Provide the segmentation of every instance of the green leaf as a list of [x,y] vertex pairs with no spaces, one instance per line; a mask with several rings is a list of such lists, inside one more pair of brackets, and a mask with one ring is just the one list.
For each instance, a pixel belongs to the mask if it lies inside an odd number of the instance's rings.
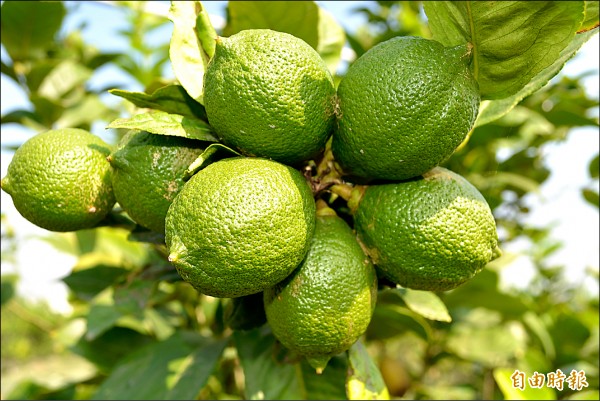
[[230,148],[220,143],[213,143],[207,147],[187,169],[184,174],[184,179],[186,180],[208,165],[208,164],[213,162],[215,158],[219,155],[225,158],[225,155],[234,156],[241,156],[241,154]]
[[0,34],[3,45],[13,61],[20,61],[45,57],[45,52],[52,43],[61,26],[66,11],[62,2],[37,2],[15,1],[4,1],[1,7],[1,15]]
[[268,326],[262,328],[246,331],[235,331],[233,335],[245,378],[245,399],[305,399],[305,392],[297,376],[299,366],[284,362],[276,358],[276,338],[267,330]]
[[420,291],[403,288],[393,290],[398,292],[410,310],[428,319],[446,322],[451,322],[452,320],[445,305],[439,297],[435,293],[428,291]]
[[[172,1],[169,11],[169,19],[173,22],[174,26],[169,48],[169,56],[175,76],[191,97],[203,105],[203,85],[205,68],[210,58],[209,54],[214,51],[214,44],[209,45],[210,37],[214,32],[207,14],[200,1]],[[206,50],[203,45],[207,46]]]
[[530,330],[537,336],[541,343],[545,354],[550,360],[554,360],[556,353],[556,349],[553,340],[544,323],[542,318],[541,318],[536,314],[532,311],[527,311],[523,317],[523,321]]
[[346,353],[342,353],[331,358],[326,367],[321,374],[317,374],[314,367],[313,368],[304,357],[300,363],[300,382],[304,384],[305,392],[305,399],[310,400],[342,400],[346,399],[345,383],[349,366]]
[[8,113],[1,117],[0,122],[1,124],[14,123],[25,125],[27,125],[23,122],[27,120],[40,122],[38,115],[28,110],[21,109],[15,110]]
[[90,300],[103,290],[114,283],[126,274],[128,270],[121,268],[101,264],[93,267],[80,270],[76,270],[62,279],[77,297],[84,300]]
[[474,174],[470,175],[470,181],[477,187],[481,188],[485,186],[492,187],[511,187],[520,190],[524,193],[530,193],[528,192],[538,193],[539,191],[540,183],[532,179],[516,173],[508,172],[501,172],[499,171],[489,176],[485,176],[478,174]]
[[215,52],[216,44],[216,40],[218,36],[210,20],[208,12],[203,8],[199,0],[197,3],[197,13],[196,28],[197,36],[201,44],[202,48],[207,55],[209,59],[212,58]]
[[[60,355],[56,354],[51,354],[40,357],[34,359],[21,361],[18,369],[9,369],[2,375],[2,399],[26,399],[18,396],[26,395],[40,385],[43,389],[37,388],[38,391],[43,390],[39,399],[51,399],[43,397],[50,390],[57,390],[65,387],[71,384],[83,382],[92,379],[96,376],[97,371],[93,364],[78,355],[68,353]],[[29,391],[20,385],[10,386],[15,383],[21,383],[28,382]],[[32,382],[36,385],[31,386]]]
[[0,300],[1,300],[0,305],[4,306],[6,303],[12,299],[15,293],[15,282],[17,278],[16,276],[2,275],[2,279],[0,285],[1,285]]
[[187,356],[179,365],[175,374],[167,377],[168,385],[172,386],[169,391],[163,399],[168,400],[186,400],[195,398],[200,390],[203,388],[214,369],[228,341],[228,338],[222,340],[209,343],[199,348]]
[[596,207],[600,207],[600,197],[599,193],[592,189],[587,188],[583,188],[585,189],[582,189],[582,195],[587,202]]
[[207,121],[206,113],[204,107],[190,96],[182,86],[178,85],[167,85],[156,90],[150,95],[143,92],[133,92],[116,89],[109,90],[109,93],[123,98],[129,101],[139,108],[148,108],[173,114],[179,114],[187,117],[196,118]]
[[380,371],[370,356],[361,340],[358,340],[348,351],[349,363],[350,367],[346,381],[346,387],[347,395],[349,400],[386,400],[390,399],[389,393]]
[[18,77],[13,67],[8,65],[2,61],[0,59],[0,72],[5,75],[9,77],[15,81],[15,83],[18,83],[19,81]]
[[584,1],[565,2],[517,1],[506,2],[484,1],[461,1],[459,2],[425,2],[424,7],[434,39],[447,46],[461,45],[470,42],[473,46],[473,58],[472,67],[474,75],[478,82],[482,99],[502,99],[516,94],[541,72],[553,64],[573,39],[584,19]]
[[318,45],[316,49],[328,67],[329,70],[333,76],[336,72],[341,59],[342,50],[346,42],[346,36],[345,31],[342,26],[338,23],[334,16],[323,8],[319,8],[318,35]]
[[583,22],[578,32],[578,33],[582,32],[586,32],[599,26],[599,1],[585,1],[585,17]]
[[187,117],[177,114],[172,114],[161,111],[155,111],[136,115],[130,118],[123,118],[115,120],[108,125],[107,128],[122,128],[146,131],[155,134],[172,136],[176,136],[205,141],[216,142],[217,140],[212,134],[212,128],[204,121]]
[[462,321],[453,324],[445,341],[447,350],[466,360],[478,363],[491,368],[498,366],[504,366],[526,350],[528,337],[519,322],[512,322],[502,323],[500,313],[482,308],[477,308],[469,311],[462,317]]
[[105,103],[100,100],[99,95],[91,94],[84,97],[82,101],[75,104],[72,107],[66,108],[61,116],[55,123],[55,128],[87,127],[91,127],[95,122],[104,118],[110,110]]
[[86,317],[87,321],[87,331],[85,337],[87,341],[92,341],[112,327],[113,327],[122,315],[122,312],[118,310],[112,305],[97,305],[92,305]]
[[538,74],[520,90],[512,96],[497,100],[486,100],[481,102],[479,113],[475,123],[475,127],[489,123],[505,115],[525,98],[540,89],[550,81],[550,79],[557,75],[564,66],[567,61],[572,58],[585,42],[598,32],[594,31],[576,35],[566,48],[562,50],[559,56],[553,63]]
[[[555,400],[556,396],[553,390],[545,385],[539,388],[530,387],[528,382],[522,390],[515,386],[511,377],[517,371],[505,368],[495,368],[493,371],[493,375],[496,382],[506,400]],[[527,382],[527,376],[525,380]]]
[[92,71],[86,67],[75,61],[67,59],[58,64],[42,81],[38,89],[38,95],[51,100],[58,100],[77,86],[84,84],[92,76]]
[[596,153],[596,155],[590,162],[588,168],[589,174],[591,178],[598,178],[600,174],[600,155]]
[[151,337],[127,328],[115,326],[109,329],[102,334],[91,341],[87,340],[82,336],[76,344],[71,349],[72,352],[82,356],[97,366],[103,373],[108,374],[119,360],[128,354],[147,344],[156,342]]
[[[377,303],[369,326],[366,333],[368,340],[384,340],[408,332],[412,332],[417,335],[427,339],[432,336],[432,330],[427,320],[416,314],[407,308],[394,304],[388,304],[378,297]],[[382,296],[385,291],[380,293]]]
[[291,34],[305,41],[313,48],[317,50],[319,39],[319,7],[312,1],[270,1],[266,7],[264,2],[255,1],[228,2],[228,23],[224,30],[224,36],[230,36],[243,30],[250,29],[269,29]]
[[498,285],[499,278],[498,273],[490,269],[484,269],[471,280],[449,293],[444,293],[444,302],[450,310],[461,309],[468,309],[480,307],[492,310],[498,311],[508,318],[519,318],[529,309],[519,297],[510,295],[500,292]]
[[332,15],[312,1],[271,1],[266,8],[264,2],[257,1],[228,2],[228,22],[224,30],[224,36],[230,36],[246,29],[268,29],[291,34],[303,40],[316,50],[327,65],[330,72],[334,74],[341,59],[342,49],[346,41],[345,31]]
[[228,340],[208,341],[196,335],[197,341],[200,345],[195,347],[187,342],[182,334],[176,334],[166,340],[146,346],[131,354],[115,367],[108,378],[102,383],[92,399],[127,399],[131,400],[144,399],[166,400],[187,399],[196,399],[200,391],[204,386],[212,373],[221,354]]

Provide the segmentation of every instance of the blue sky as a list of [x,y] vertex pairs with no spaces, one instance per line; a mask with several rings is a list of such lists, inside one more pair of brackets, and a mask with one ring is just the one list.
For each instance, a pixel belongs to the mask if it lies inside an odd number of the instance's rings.
[[[555,263],[567,265],[574,280],[593,290],[597,284],[593,282],[583,282],[583,272],[588,265],[597,269],[599,264],[598,211],[583,201],[579,190],[589,183],[587,165],[600,146],[598,129],[587,128],[573,131],[566,142],[544,148],[547,164],[553,173],[539,194],[530,194],[529,201],[532,211],[527,221],[531,225],[542,227],[550,223],[556,225],[553,234],[556,239],[564,241],[565,246],[554,258]],[[18,228],[22,248],[36,247],[35,255],[30,252],[22,252],[15,265],[2,264],[2,273],[18,270],[25,280],[23,292],[44,297],[48,294],[65,294],[66,289],[57,280],[68,272],[74,261],[66,255],[58,253],[32,237],[38,235],[44,236],[48,233],[28,223],[15,211],[9,196],[1,192],[1,206],[11,223]],[[127,51],[127,42],[114,33],[127,26],[123,12],[106,2],[67,2],[67,6],[76,12],[69,13],[64,29],[69,31],[85,24],[82,34],[86,42],[104,51]],[[561,74],[574,76],[590,70],[594,72],[585,81],[590,96],[598,98],[598,34],[586,44],[575,58],[568,62]],[[372,6],[371,2],[346,2],[318,1],[319,5],[330,11],[345,28],[351,31],[364,22],[362,14],[353,13],[352,9],[362,6]],[[144,90],[117,67],[106,66],[96,72],[88,84],[93,87],[104,87],[109,83],[127,90]],[[12,110],[30,107],[27,98],[11,80],[2,75],[1,82],[2,87],[0,111],[3,115]],[[527,276],[533,273],[527,258],[521,258],[507,269],[506,279],[514,285],[527,285]],[[21,143],[33,133],[16,125],[3,125],[1,139],[3,145]],[[202,2],[213,18],[216,26],[223,17],[226,1]],[[152,43],[169,43],[171,27],[168,23],[164,28],[153,33]],[[2,150],[1,176],[5,175],[11,154]],[[517,243],[504,251],[527,252],[529,243]],[[165,13],[169,6],[169,1],[151,2],[152,6]],[[53,258],[56,269],[40,274],[38,266],[48,267],[48,258]],[[102,122],[92,130],[101,137],[108,135]],[[165,71],[165,77],[174,77],[168,67]],[[7,60],[6,54],[2,48],[2,60]],[[60,308],[69,308],[62,300]],[[107,93],[105,99],[115,98]]]

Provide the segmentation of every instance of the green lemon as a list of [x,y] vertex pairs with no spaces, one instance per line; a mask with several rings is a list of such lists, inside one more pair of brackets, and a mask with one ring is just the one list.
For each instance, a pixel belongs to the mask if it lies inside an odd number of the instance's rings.
[[472,127],[478,113],[480,98],[477,84],[469,69],[470,52],[466,46],[447,48],[435,41],[417,37],[396,37],[373,47],[352,64],[338,87],[339,110],[338,117],[338,127],[333,135],[332,150],[336,160],[347,175],[368,179],[401,180],[417,176],[438,165],[449,157],[465,138]]
[[115,200],[111,184],[112,169],[106,159],[111,149],[103,140],[87,131],[72,128],[47,131],[30,138],[16,151],[8,167],[7,174],[1,181],[1,188],[12,197],[15,206],[22,216],[34,224],[50,231],[66,232],[94,227],[112,210]]
[[326,214],[317,216],[315,232],[307,256],[300,266],[283,281],[264,291],[264,300],[266,316],[274,334],[285,347],[306,357],[309,363],[320,373],[325,367],[331,357],[348,349],[367,329],[376,303],[377,287],[377,278],[373,265],[362,249],[350,227],[339,216]]
[[186,184],[169,208],[166,219],[166,241],[169,251],[169,260],[174,264],[182,278],[193,285],[200,292],[210,296],[232,298],[256,293],[284,279],[303,259],[308,249],[315,225],[315,202],[310,188],[305,178],[299,171],[277,162],[259,158],[235,157],[214,162],[195,174]]
[[420,290],[443,291],[455,288],[473,277],[490,261],[499,255],[498,240],[494,218],[487,202],[477,189],[460,175],[437,166],[429,172],[415,179],[403,182],[368,186],[359,202],[354,215],[355,228],[373,261],[388,279],[405,287]]
[[109,156],[109,160],[114,170],[112,183],[116,199],[119,204],[136,223],[159,233],[164,233],[167,210],[175,197],[181,190],[185,184],[184,173],[191,163],[202,153],[206,144],[200,141],[179,137],[152,134],[144,131],[130,131],[122,138],[114,152]]
[[207,66],[204,84],[204,103],[209,122],[224,143],[246,155],[263,157],[291,165],[313,158],[323,150],[335,122],[335,90],[332,77],[326,65],[317,52],[304,41],[290,34],[264,29],[248,29],[226,38],[222,37],[217,40],[215,54]]

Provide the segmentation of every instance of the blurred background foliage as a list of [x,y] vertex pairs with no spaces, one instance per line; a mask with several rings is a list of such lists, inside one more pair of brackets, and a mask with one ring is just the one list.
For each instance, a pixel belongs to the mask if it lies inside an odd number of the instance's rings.
[[[481,191],[494,211],[503,245],[525,238],[529,245],[526,255],[537,270],[531,285],[523,289],[501,287],[499,272],[517,258],[509,252],[493,262],[472,281],[448,293],[438,294],[445,307],[430,298],[416,303],[396,289],[382,288],[375,313],[364,342],[383,378],[392,398],[419,399],[598,399],[599,320],[597,295],[579,289],[565,279],[565,266],[550,265],[548,258],[562,246],[552,236],[552,227],[532,228],[523,222],[530,211],[525,199],[551,176],[544,160],[543,146],[564,141],[575,127],[598,127],[598,99],[588,98],[580,77],[556,79],[501,118],[476,128],[469,139],[444,165],[467,178]],[[134,241],[126,227],[104,227],[67,234],[50,234],[42,239],[76,259],[74,270],[63,279],[69,288],[73,314],[66,316],[53,312],[45,304],[33,304],[14,294],[18,276],[2,274],[2,399],[170,398],[228,399],[288,397],[333,399],[346,397],[343,384],[348,361],[335,358],[319,379],[302,363],[293,364],[265,326],[260,327],[262,317],[250,315],[235,302],[202,296],[181,280],[164,258],[164,246]],[[127,16],[128,28],[116,33],[127,39],[129,52],[103,53],[84,42],[79,29],[60,31],[66,15],[77,6],[67,3],[3,2],[2,7],[2,43],[10,59],[2,59],[2,73],[20,86],[31,107],[1,115],[1,124],[20,124],[35,133],[53,128],[74,127],[92,130],[135,110],[129,103],[103,97],[110,87],[91,88],[87,83],[96,70],[108,65],[120,69],[148,93],[171,82],[164,78],[169,61],[169,38],[155,39],[157,29],[171,23],[166,17],[146,12],[143,2],[115,2],[111,5]],[[357,57],[379,42],[401,35],[430,36],[420,1],[376,1],[366,8],[358,3],[354,12],[366,15],[366,24],[344,34]],[[585,371],[588,387],[578,390],[550,388],[515,390],[504,385],[516,369],[528,373]],[[12,262],[20,245],[10,221],[2,215],[2,264]],[[589,164],[589,186],[580,189],[583,198],[598,209],[598,154]],[[177,386],[164,385],[177,374],[186,373]],[[589,279],[598,282],[598,265],[590,266]],[[45,24],[28,24],[33,17],[43,19]],[[4,150],[14,150],[19,144],[3,144]],[[124,132],[112,130],[114,143]],[[297,369],[305,374],[299,389]],[[20,35],[13,35],[12,25],[20,26]]]

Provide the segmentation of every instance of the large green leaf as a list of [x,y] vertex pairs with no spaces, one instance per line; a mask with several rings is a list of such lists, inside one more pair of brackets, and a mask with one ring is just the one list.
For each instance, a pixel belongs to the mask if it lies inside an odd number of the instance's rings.
[[345,385],[347,374],[349,368],[348,359],[344,352],[331,358],[326,367],[320,375],[316,371],[308,362],[304,357],[300,363],[301,375],[300,382],[304,384],[305,392],[305,399],[312,400],[343,400],[347,399]]
[[585,18],[579,31],[579,32],[583,32],[588,31],[599,26],[599,6],[600,2],[592,0],[593,1],[585,1]]
[[370,356],[361,340],[358,340],[348,351],[350,369],[349,370],[346,385],[346,389],[349,400],[389,400],[390,396],[387,388],[379,370]]
[[179,114],[187,117],[196,118],[206,121],[207,119],[205,110],[203,106],[192,98],[189,95],[181,85],[168,85],[155,90],[151,95],[143,92],[133,92],[116,89],[109,90],[109,93],[123,98],[129,101],[139,108],[148,108],[173,114]]
[[118,400],[150,399],[159,400],[195,399],[208,380],[228,340],[211,341],[205,340],[197,336],[195,340],[199,345],[190,344],[183,335],[175,334],[167,340],[144,347],[131,354],[115,367],[111,374],[102,384],[94,395],[93,399]]
[[495,100],[486,100],[481,102],[479,113],[475,125],[477,127],[491,122],[505,115],[526,97],[532,94],[540,89],[550,81],[550,79],[557,75],[564,66],[567,61],[572,58],[585,42],[586,42],[594,35],[598,33],[597,28],[596,30],[576,35],[566,48],[561,51],[559,57],[550,65],[538,74],[521,89],[516,93],[506,98]]
[[513,95],[518,92],[541,72],[556,62],[562,52],[569,44],[582,24],[584,17],[584,1],[578,1],[508,1],[504,2],[488,1],[447,1],[443,2],[425,2],[424,7],[434,39],[447,46],[455,46],[470,42],[473,46],[473,56],[472,69],[478,82],[482,99],[502,99]]
[[299,366],[276,359],[275,350],[276,339],[265,326],[265,327],[244,332],[240,331],[234,332],[234,338],[238,353],[245,377],[245,393],[246,399],[304,399],[304,390],[298,380],[297,371]]
[[334,75],[341,60],[342,50],[346,42],[346,36],[345,31],[332,14],[322,8],[319,8],[319,17],[318,26],[319,38],[318,45],[316,50],[327,65],[329,70]]
[[178,114],[172,114],[161,111],[154,111],[149,113],[137,114],[130,118],[122,118],[115,120],[108,125],[107,128],[121,128],[145,131],[155,134],[171,136],[176,136],[205,141],[216,142],[217,140],[212,134],[212,128],[205,122],[201,120],[193,118],[189,118]]
[[270,1],[267,7],[264,2],[258,1],[228,2],[228,23],[224,30],[224,35],[229,36],[246,29],[269,29],[291,34],[303,40],[315,49],[326,63],[330,72],[335,73],[341,58],[341,52],[346,40],[345,31],[330,13],[319,7],[314,1]]
[[302,39],[315,49],[317,49],[319,38],[318,25],[319,15],[318,6],[312,1],[271,1],[266,4],[259,1],[233,1],[228,3],[228,22],[223,34],[227,37],[246,29],[269,29],[289,33]]
[[[118,115],[109,108],[105,103],[101,101],[99,96],[95,94],[88,94],[80,101],[65,109],[60,118],[56,121],[54,126],[57,128],[67,128],[80,127],[88,130],[93,124],[99,120],[106,119],[110,120]],[[113,117],[108,116],[114,113]]]
[[214,50],[214,41],[216,34],[211,24],[206,11],[200,1],[172,1],[169,11],[169,19],[173,22],[174,26],[169,48],[170,59],[175,76],[191,97],[203,105],[203,85],[205,68]]
[[346,358],[343,354],[332,357],[322,374],[317,374],[304,358],[291,353],[281,346],[271,332],[268,325],[246,331],[234,331],[234,337],[235,343],[245,376],[245,399],[285,399],[289,400],[310,399],[345,399],[344,385],[348,366]]
[[92,71],[81,64],[73,60],[66,59],[60,63],[45,76],[38,89],[38,95],[39,95],[51,100],[58,100],[77,86],[84,84],[92,76]]
[[114,283],[128,272],[128,270],[118,267],[109,266],[101,264],[85,269],[77,270],[62,279],[77,297],[84,300],[90,300],[103,290]]
[[[69,385],[76,383],[84,382],[93,378],[98,372],[92,363],[77,355],[66,353],[68,354],[52,354],[30,360],[20,361],[18,369],[8,369],[3,373],[2,380],[2,399],[11,399],[15,400],[24,399],[36,399],[34,398],[21,398],[31,394],[20,384],[26,382],[30,386],[33,384],[43,387],[46,393],[51,390],[57,390]],[[49,399],[42,396],[40,399]]]
[[134,351],[150,343],[155,343],[154,339],[148,336],[127,328],[114,326],[98,337],[92,340],[88,340],[83,336],[71,347],[71,351],[82,356],[97,366],[103,373],[108,374],[119,360]]
[[45,52],[52,43],[61,26],[66,11],[62,2],[37,2],[15,1],[4,1],[1,7],[1,18],[0,31],[2,43],[13,61],[20,61],[45,57]]
[[445,305],[435,293],[428,291],[420,291],[402,288],[393,290],[398,292],[410,310],[428,319],[446,322],[451,322],[452,320]]
[[499,277],[497,272],[487,268],[484,269],[471,280],[454,290],[443,295],[444,302],[451,311],[460,309],[481,307],[501,312],[505,316],[513,318],[520,318],[528,309],[523,300],[519,297],[506,294],[500,291],[498,287]]

